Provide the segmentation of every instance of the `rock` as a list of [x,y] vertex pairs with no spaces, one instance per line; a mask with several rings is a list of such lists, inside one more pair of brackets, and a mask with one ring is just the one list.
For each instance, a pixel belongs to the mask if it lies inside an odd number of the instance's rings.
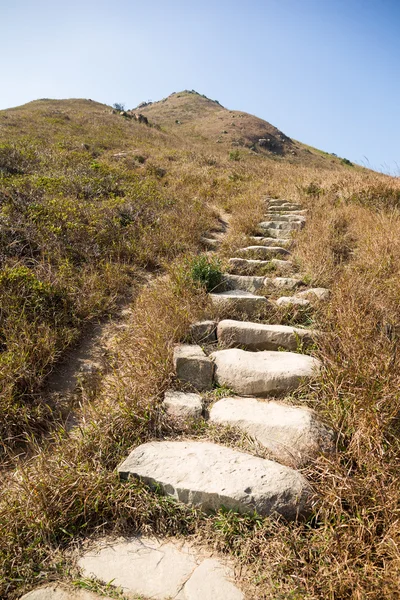
[[217,401],[213,406],[210,412],[210,422],[237,427],[249,435],[272,453],[275,459],[296,468],[301,467],[321,453],[334,452],[334,438],[333,431],[320,422],[315,412],[305,407],[292,406],[272,401],[262,401],[252,398],[231,397]]
[[198,344],[211,344],[217,341],[216,334],[217,322],[212,320],[207,320],[205,321],[197,322],[191,325],[190,330],[190,335],[193,341]]
[[251,513],[256,511],[261,515],[280,514],[289,519],[293,519],[299,514],[307,513],[310,489],[304,477],[298,472],[274,462],[255,457],[248,454],[209,442],[179,441],[164,441],[147,443],[135,448],[118,469],[122,479],[131,476],[138,477],[151,487],[159,489],[179,501],[200,507],[205,511],[219,510],[222,506],[243,513]]
[[271,287],[276,289],[280,289],[284,288],[289,289],[294,289],[299,286],[303,284],[303,283],[300,279],[284,277],[265,277],[264,280],[264,287]]
[[199,345],[179,345],[174,348],[174,365],[178,379],[183,382],[189,383],[196,389],[200,391],[213,389],[213,365],[211,361],[205,354]]
[[19,599],[21,600],[106,600],[110,597],[102,595],[101,596],[86,590],[69,587],[55,583],[56,584],[47,585],[36,589],[26,594]]
[[294,270],[293,263],[290,261],[282,260],[274,258],[275,259],[271,259],[270,263],[275,269],[285,273],[288,274],[292,273]]
[[209,356],[215,362],[215,379],[219,385],[232,389],[235,394],[259,396],[280,395],[288,393],[297,389],[302,381],[306,382],[317,375],[320,367],[320,362],[316,359],[305,355],[288,352],[278,352],[270,351],[250,352],[239,349],[227,349],[214,352]]
[[200,239],[200,240],[205,247],[211,250],[215,250],[218,248],[220,243],[219,240],[202,236]]
[[281,325],[273,325],[232,320],[223,320],[218,323],[217,335],[219,343],[227,347],[243,347],[248,350],[277,350],[280,348],[295,351],[300,343],[310,345],[313,341],[313,331],[299,328]]
[[327,301],[330,299],[331,293],[329,289],[323,288],[312,288],[296,293],[296,297],[301,298],[312,300]]
[[294,296],[289,296],[287,297],[281,297],[276,300],[276,304],[281,307],[306,307],[310,305],[310,301],[303,298],[301,298]]
[[274,213],[271,213],[264,216],[268,218],[268,220],[278,222],[305,222],[306,218],[300,215],[287,214],[283,215],[278,215]]
[[272,308],[272,304],[263,296],[258,296],[246,291],[238,290],[234,290],[216,294],[210,294],[209,296],[213,305],[224,315],[238,315],[242,314],[251,317],[257,315],[269,308]]
[[265,258],[269,258],[275,256],[289,256],[290,252],[287,249],[275,246],[266,246],[260,245],[258,246],[250,246],[243,248],[239,249],[239,252],[245,254],[256,254]]
[[253,293],[256,293],[263,290],[264,286],[264,281],[265,277],[235,275],[229,274],[223,274],[223,284],[226,290],[242,290]]
[[278,235],[280,239],[284,239],[287,243],[291,241],[292,241],[292,236],[293,230],[279,230],[271,228],[267,228],[269,229],[264,229],[262,230],[264,235],[274,238],[274,237],[278,239]]
[[[290,245],[291,241],[287,239],[277,238],[258,236],[250,236],[250,240],[254,241],[256,245],[260,246],[260,245],[277,247],[275,246],[277,245],[285,246]],[[287,253],[290,254],[290,252]]]
[[156,600],[166,600],[172,598],[179,600],[243,600],[243,593],[232,583],[233,573],[232,569],[218,559],[207,557],[204,552],[197,551],[189,545],[173,539],[163,540],[138,536],[130,539],[117,540],[113,542],[106,540],[84,554],[77,563],[87,578],[96,578],[122,588],[124,594],[135,598],[144,596]]
[[165,392],[163,405],[167,414],[175,418],[192,419],[201,417],[203,406],[202,398],[199,394],[191,393],[187,393],[171,390]]
[[259,223],[259,227],[266,230],[275,229],[281,231],[281,230],[285,231],[298,230],[302,229],[304,227],[304,223],[299,221],[295,222],[268,221],[263,222]]

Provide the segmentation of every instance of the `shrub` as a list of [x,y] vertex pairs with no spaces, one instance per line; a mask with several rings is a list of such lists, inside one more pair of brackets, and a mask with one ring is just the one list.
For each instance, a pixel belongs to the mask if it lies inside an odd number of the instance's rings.
[[118,111],[122,111],[121,112],[125,111],[125,104],[123,103],[119,103],[117,102],[113,104],[113,108]]
[[208,257],[204,255],[200,255],[193,259],[190,264],[190,277],[194,282],[199,284],[206,289],[207,293],[212,291],[222,282],[222,274],[220,262],[218,259]]
[[239,161],[240,159],[240,155],[239,150],[236,149],[236,150],[230,152],[229,154],[229,158],[230,160]]

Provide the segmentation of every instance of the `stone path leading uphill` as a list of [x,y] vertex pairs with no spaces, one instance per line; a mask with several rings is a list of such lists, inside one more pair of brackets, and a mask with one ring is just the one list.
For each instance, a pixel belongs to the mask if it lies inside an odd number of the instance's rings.
[[[199,507],[206,512],[224,507],[242,513],[258,513],[262,515],[280,515],[289,520],[308,516],[314,503],[312,486],[298,469],[310,464],[322,453],[333,453],[335,448],[333,431],[323,423],[315,412],[307,407],[292,404],[290,394],[314,379],[322,368],[320,361],[309,354],[321,333],[304,327],[265,323],[262,316],[289,310],[312,310],[313,303],[328,300],[330,291],[320,288],[307,288],[291,261],[292,232],[305,227],[306,211],[299,205],[281,200],[268,200],[268,211],[259,226],[259,234],[250,238],[251,245],[237,250],[237,255],[229,260],[229,272],[224,275],[222,288],[210,294],[211,304],[224,318],[193,324],[190,332],[192,343],[177,345],[173,354],[179,390],[167,390],[162,408],[169,418],[178,420],[207,418],[215,427],[233,427],[253,439],[269,459],[212,442],[187,439],[149,442],[136,447],[118,468],[121,479],[134,477],[178,501]],[[83,576],[120,586],[125,596],[158,599],[202,600],[245,599],[245,593],[234,584],[234,572],[226,561],[175,540],[158,540],[136,537],[117,541],[104,540],[82,554],[79,563]],[[64,600],[65,589],[46,587],[24,596],[32,600]],[[216,384],[227,389],[225,397],[214,398],[214,404],[206,406],[204,393],[211,391]],[[83,591],[82,600],[94,600],[95,595]],[[270,274],[275,270],[285,276],[275,277]],[[217,241],[207,246],[217,249]]]

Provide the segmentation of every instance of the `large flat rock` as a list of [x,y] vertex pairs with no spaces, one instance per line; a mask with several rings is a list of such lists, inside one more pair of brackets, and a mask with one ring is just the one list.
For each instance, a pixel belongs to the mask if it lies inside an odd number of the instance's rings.
[[241,347],[251,351],[260,350],[277,350],[281,348],[288,350],[296,350],[300,344],[309,345],[313,342],[313,331],[305,329],[281,325],[256,323],[226,319],[219,322],[217,330],[218,341],[225,347]]
[[254,245],[259,245],[270,246],[275,247],[280,245],[282,246],[286,246],[290,245],[290,240],[286,239],[278,238],[274,237],[254,236],[249,236],[249,238],[253,243],[254,241]]
[[199,394],[182,392],[173,390],[167,390],[164,397],[163,406],[167,414],[172,417],[178,419],[193,419],[200,418],[203,410],[203,403],[202,398]]
[[289,213],[280,215],[280,214],[273,213],[268,213],[264,216],[268,221],[287,222],[305,222],[307,218],[301,215]]
[[303,284],[302,280],[297,278],[285,277],[264,277],[264,287],[271,287],[276,289],[280,289],[284,288],[292,290],[298,287]]
[[281,231],[286,231],[299,230],[304,227],[304,223],[299,221],[285,222],[276,220],[272,221],[264,221],[259,223],[259,227],[267,230],[271,229],[275,229]]
[[272,304],[263,296],[259,296],[243,290],[231,290],[216,294],[209,294],[210,299],[215,308],[225,316],[244,315],[249,317],[253,317],[272,307]]
[[210,421],[215,423],[237,427],[248,434],[270,451],[275,459],[293,467],[302,467],[322,452],[332,452],[334,448],[334,439],[333,432],[320,421],[315,412],[305,407],[292,406],[272,401],[264,401],[253,398],[230,397],[219,400],[213,406],[210,412]]
[[102,542],[82,555],[78,563],[85,577],[97,579],[121,588],[125,596],[137,598],[143,596],[156,600],[168,600],[173,598],[177,600],[243,600],[243,593],[233,584],[233,572],[230,567],[216,558],[210,557],[186,544],[173,539],[166,540],[141,537]]
[[130,475],[140,478],[151,487],[156,487],[179,501],[201,507],[204,511],[217,510],[222,507],[245,513],[256,511],[262,515],[280,514],[289,519],[293,519],[299,514],[307,512],[310,490],[306,481],[300,473],[288,467],[235,450],[209,442],[179,441],[163,441],[146,443],[134,449],[118,469],[122,478],[126,478]]
[[22,596],[20,600],[106,600],[110,597],[102,595],[101,596],[86,590],[68,587],[64,585],[56,584],[50,584],[36,589]]
[[331,294],[330,290],[326,288],[310,288],[296,294],[297,297],[311,300],[324,301],[329,301]]
[[219,385],[227,387],[233,390],[235,394],[247,396],[254,396],[283,395],[297,389],[301,382],[305,382],[315,377],[318,373],[321,365],[318,360],[310,356],[289,352],[277,352],[271,351],[251,352],[235,348],[217,351],[209,355],[215,364],[215,379]]
[[263,258],[270,258],[276,256],[287,256],[291,253],[285,248],[278,247],[278,246],[253,245],[239,249],[239,252],[245,255],[255,255],[260,256]]

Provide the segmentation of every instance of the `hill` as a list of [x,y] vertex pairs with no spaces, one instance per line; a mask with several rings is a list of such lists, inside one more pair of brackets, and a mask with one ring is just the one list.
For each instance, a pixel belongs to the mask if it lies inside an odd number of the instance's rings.
[[[39,585],[57,581],[109,596],[121,595],[111,584],[103,585],[78,571],[74,555],[103,534],[110,538],[142,533],[163,539],[172,536],[203,547],[222,560],[228,556],[247,598],[358,599],[397,599],[400,568],[399,487],[399,405],[400,187],[399,180],[370,171],[299,143],[257,117],[227,109],[195,92],[183,92],[127,112],[89,100],[39,100],[0,112],[0,453],[3,478],[0,490],[0,597],[10,600]],[[273,485],[280,481],[288,463],[302,466],[295,478],[300,487],[268,496],[284,516],[295,517],[306,489],[309,515],[305,520],[276,519],[265,504],[257,514],[236,512],[238,497],[243,506],[258,508],[258,481],[247,482],[248,467],[222,486],[212,461],[219,447],[236,460],[224,467],[225,474],[239,461],[275,459]],[[190,441],[209,443],[208,464],[179,452],[171,463],[185,472],[172,483],[162,481],[150,490],[143,481],[118,479],[115,471],[132,449],[157,440],[168,450]],[[194,419],[172,419],[163,402],[166,393],[194,391],[173,360],[175,344],[193,342],[196,321],[213,321],[202,325],[196,356],[211,381],[193,400],[198,408]],[[293,411],[314,419],[312,459],[284,443],[271,444],[270,428],[290,433],[290,426],[275,417]],[[248,378],[241,360],[230,362],[223,380],[225,346],[249,327],[276,335],[277,327],[282,336],[268,341],[274,347],[268,361],[242,348],[250,342],[237,337],[233,356],[248,356]],[[263,428],[246,432],[230,396],[239,394],[259,412],[276,411]],[[239,301],[230,315],[209,295],[221,284],[239,287]],[[192,473],[193,460],[208,488],[200,492],[180,486]],[[210,413],[220,400],[231,405],[224,422],[237,423],[231,428],[209,419]],[[211,481],[214,512],[207,514],[187,503],[193,498],[208,496]],[[216,346],[215,323],[229,315],[227,337]],[[285,383],[273,389],[273,362],[287,365],[277,375]],[[96,351],[82,370],[76,369],[88,345]],[[330,432],[329,453],[318,452],[325,442],[318,432]],[[176,487],[181,502],[161,494]],[[73,389],[63,386],[73,370]],[[161,468],[166,455],[161,450],[156,463]],[[260,361],[265,361],[261,376],[255,372]],[[247,313],[251,304],[263,309]]]

